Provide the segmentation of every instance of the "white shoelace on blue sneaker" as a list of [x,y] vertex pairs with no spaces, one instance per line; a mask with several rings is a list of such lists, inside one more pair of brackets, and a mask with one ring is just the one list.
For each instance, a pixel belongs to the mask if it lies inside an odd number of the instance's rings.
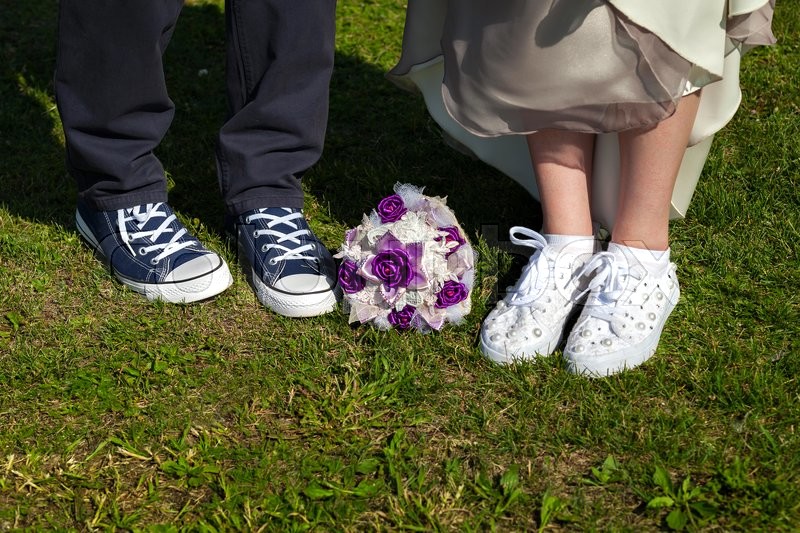
[[[126,245],[133,255],[137,255],[130,243],[141,238],[149,238],[156,243],[140,248],[141,255],[158,250],[162,250],[159,254],[150,260],[154,265],[163,259],[185,248],[195,244],[194,240],[180,241],[187,232],[186,228],[182,228],[176,232],[170,225],[177,219],[174,213],[167,216],[166,212],[159,210],[163,203],[146,204],[124,209],[117,210],[117,221],[121,236]],[[152,219],[165,218],[159,227],[153,230],[143,230],[144,226]],[[129,221],[134,221],[140,231],[129,233],[126,226]],[[163,233],[175,233],[168,242],[158,242]]]
[[[274,265],[280,261],[291,260],[315,260],[316,256],[303,254],[315,249],[315,245],[311,243],[302,244],[300,237],[312,235],[308,228],[301,228],[293,220],[303,219],[303,212],[286,209],[287,214],[282,216],[272,215],[262,210],[246,217],[245,223],[249,224],[258,219],[267,220],[267,229],[258,229],[254,231],[254,238],[267,235],[277,238],[276,242],[262,245],[262,252],[266,253],[273,249],[281,250],[282,254],[269,260]],[[295,229],[288,233],[271,229],[280,225],[285,225]],[[290,243],[296,246],[291,248],[281,243]]]

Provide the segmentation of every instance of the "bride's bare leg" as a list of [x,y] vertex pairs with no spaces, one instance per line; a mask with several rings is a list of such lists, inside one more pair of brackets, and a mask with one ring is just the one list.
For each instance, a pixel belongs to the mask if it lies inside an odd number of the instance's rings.
[[595,136],[590,134],[557,130],[542,130],[527,137],[536,177],[543,213],[543,233],[548,234],[573,235],[593,235],[593,230],[590,209],[589,182],[591,178],[592,160]]
[[503,364],[550,354],[555,350],[563,335],[568,320],[577,305],[579,288],[575,276],[592,254],[595,248],[590,211],[588,181],[591,172],[594,135],[548,130],[529,135],[528,142],[537,180],[544,216],[543,235],[526,228],[515,228],[512,233],[512,239],[534,249],[518,281],[505,297],[487,317],[481,328],[481,350],[492,360]]
[[620,193],[616,219],[612,233],[612,241],[626,246],[655,250],[666,250],[668,246],[668,227],[671,198],[675,182],[695,118],[699,102],[699,92],[682,98],[675,113],[652,128],[627,130],[619,134],[620,150]]
[[619,205],[607,254],[597,255],[588,268],[593,268],[595,287],[589,295],[580,316],[567,341],[564,357],[573,372],[599,376],[605,376],[638,366],[650,358],[656,350],[665,322],[675,306],[680,293],[675,270],[668,249],[668,221],[671,196],[699,103],[699,94],[682,98],[673,116],[652,127],[631,130],[619,133],[621,163]]

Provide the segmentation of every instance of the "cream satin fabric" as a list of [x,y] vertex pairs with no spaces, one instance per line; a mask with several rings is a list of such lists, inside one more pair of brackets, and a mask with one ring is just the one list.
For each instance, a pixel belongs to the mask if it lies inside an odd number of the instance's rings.
[[[695,65],[690,76],[692,82],[703,87],[700,108],[672,197],[672,218],[682,218],[685,214],[707,157],[714,134],[732,118],[740,104],[739,65],[743,47],[726,36],[726,12],[729,16],[746,14],[759,9],[768,9],[769,0],[653,0],[646,2],[639,0],[608,0],[624,15],[654,33]],[[388,77],[400,86],[421,92],[431,117],[442,127],[446,138],[454,148],[474,155],[517,181],[534,197],[538,196],[526,141],[521,134],[487,138],[471,133],[455,120],[444,104],[442,93],[444,70],[440,42],[448,7],[448,0],[409,0],[402,56]],[[617,134],[599,134],[596,146],[592,206],[596,221],[610,230],[613,226],[617,197],[619,168]],[[696,13],[696,17],[675,17],[676,13]],[[696,24],[685,24],[687,18],[695,20]],[[770,33],[763,41],[769,41]]]

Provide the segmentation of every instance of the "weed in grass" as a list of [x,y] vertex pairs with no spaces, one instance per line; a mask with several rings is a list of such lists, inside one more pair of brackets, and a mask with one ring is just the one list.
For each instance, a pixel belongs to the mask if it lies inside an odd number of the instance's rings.
[[706,487],[692,484],[690,476],[686,477],[679,485],[674,484],[669,473],[664,468],[657,466],[652,477],[653,483],[661,490],[661,494],[650,499],[647,503],[647,509],[669,509],[665,522],[669,528],[675,530],[683,530],[689,525],[696,528],[704,524],[717,514],[717,506],[713,500],[709,500],[708,495],[709,491]]
[[540,533],[546,529],[553,521],[557,520],[561,517],[563,517],[568,505],[568,501],[551,494],[548,490],[542,495],[539,516],[539,526],[538,530]]
[[478,495],[492,504],[493,520],[497,520],[504,514],[506,510],[518,500],[522,494],[519,477],[519,469],[518,465],[512,465],[509,469],[502,474],[497,480],[490,479],[483,471],[478,472],[474,482],[474,487]]
[[592,478],[584,478],[582,481],[587,484],[599,486],[605,486],[611,483],[624,479],[626,473],[625,473],[620,464],[613,456],[609,455],[600,467],[592,467],[591,470]]
[[173,476],[190,488],[210,484],[220,473],[219,467],[212,465],[207,465],[190,463],[188,459],[184,457],[179,457],[174,461],[170,460],[162,462],[160,466],[162,471]]

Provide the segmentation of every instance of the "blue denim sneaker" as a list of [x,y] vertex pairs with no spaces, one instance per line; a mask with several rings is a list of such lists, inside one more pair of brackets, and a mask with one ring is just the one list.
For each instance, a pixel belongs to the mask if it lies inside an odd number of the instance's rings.
[[219,255],[207,249],[187,231],[167,204],[161,203],[149,204],[111,211],[96,211],[80,201],[76,213],[77,229],[107,264],[111,271],[122,283],[151,300],[161,300],[172,303],[187,303],[210,298],[224,291],[233,281],[227,265]]
[[235,232],[238,244],[240,261],[259,300],[264,306],[282,315],[290,317],[305,317],[321,315],[334,309],[339,293],[337,285],[336,266],[330,253],[311,231],[300,209],[284,208],[263,208],[245,212],[235,219]]

